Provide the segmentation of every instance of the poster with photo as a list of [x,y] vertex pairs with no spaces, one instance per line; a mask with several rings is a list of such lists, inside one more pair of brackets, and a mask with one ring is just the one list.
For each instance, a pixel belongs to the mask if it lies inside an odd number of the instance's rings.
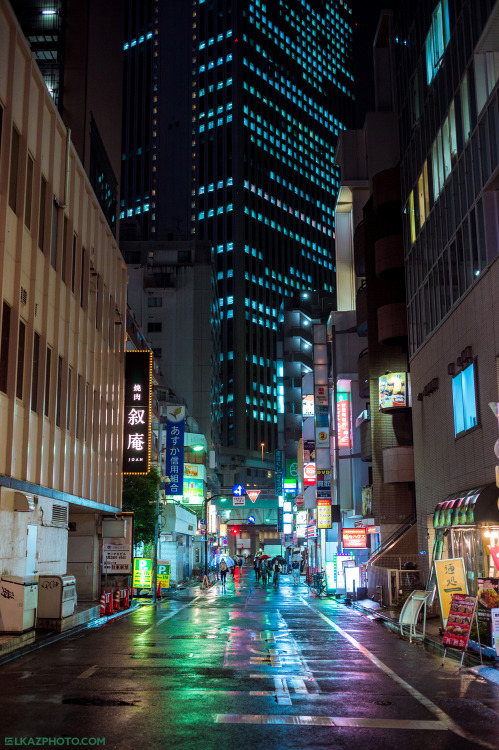
[[476,605],[477,598],[463,594],[453,594],[442,643],[445,646],[449,646],[466,650]]
[[478,585],[477,598],[477,614],[479,622],[485,622],[487,627],[487,633],[485,645],[492,646],[492,609],[499,607],[499,595],[498,591],[499,583],[499,578],[477,578]]

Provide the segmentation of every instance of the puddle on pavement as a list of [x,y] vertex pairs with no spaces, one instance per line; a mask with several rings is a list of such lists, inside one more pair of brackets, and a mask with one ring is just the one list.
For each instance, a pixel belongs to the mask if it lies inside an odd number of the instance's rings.
[[62,704],[68,705],[91,706],[103,706],[107,707],[114,706],[135,706],[139,705],[139,701],[128,701],[112,699],[106,699],[98,697],[77,697],[73,698],[62,698]]

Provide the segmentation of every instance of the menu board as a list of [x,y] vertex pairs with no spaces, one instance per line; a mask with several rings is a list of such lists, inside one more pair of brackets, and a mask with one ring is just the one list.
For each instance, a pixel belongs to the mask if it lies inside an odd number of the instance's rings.
[[443,645],[458,648],[466,649],[477,601],[475,597],[469,596],[462,594],[453,594],[446,626],[443,638]]

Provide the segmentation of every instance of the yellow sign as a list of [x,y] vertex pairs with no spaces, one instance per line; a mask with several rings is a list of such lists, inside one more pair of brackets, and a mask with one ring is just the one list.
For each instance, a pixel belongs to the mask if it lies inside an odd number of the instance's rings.
[[151,588],[152,584],[152,559],[142,558],[134,558],[133,573],[133,580],[132,584],[134,588]]
[[457,559],[437,560],[434,561],[435,570],[437,581],[442,618],[445,626],[448,618],[453,594],[468,594],[464,564],[463,558],[455,558]]
[[162,561],[158,561],[157,568],[157,581],[158,585],[162,588],[169,588],[171,566],[169,562]]
[[318,498],[317,501],[317,529],[328,529],[332,528],[332,519],[331,500]]

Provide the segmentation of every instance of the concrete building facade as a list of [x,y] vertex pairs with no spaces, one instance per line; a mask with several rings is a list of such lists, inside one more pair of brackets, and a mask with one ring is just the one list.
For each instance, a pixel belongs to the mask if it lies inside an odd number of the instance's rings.
[[79,598],[97,598],[100,581],[100,515],[120,511],[122,480],[121,475],[124,354],[127,273],[124,261],[79,158],[9,4],[3,0],[0,4],[0,280],[1,314],[0,391],[0,427],[3,438],[0,453],[0,570],[17,575],[40,573],[75,573]]

